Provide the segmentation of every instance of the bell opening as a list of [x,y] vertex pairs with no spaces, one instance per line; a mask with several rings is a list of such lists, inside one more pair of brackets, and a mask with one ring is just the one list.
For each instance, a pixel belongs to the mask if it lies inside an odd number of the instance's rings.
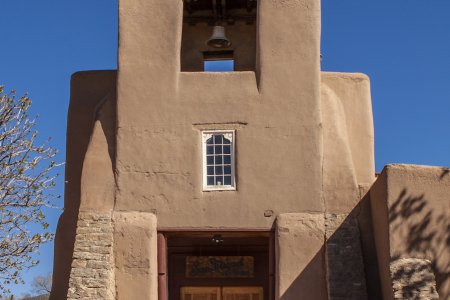
[[205,71],[203,53],[208,52],[217,52],[230,51],[234,54],[230,59],[234,61],[234,71],[255,71],[256,65],[257,0],[183,0],[183,18],[182,35],[180,57],[180,66],[182,72],[200,72]]

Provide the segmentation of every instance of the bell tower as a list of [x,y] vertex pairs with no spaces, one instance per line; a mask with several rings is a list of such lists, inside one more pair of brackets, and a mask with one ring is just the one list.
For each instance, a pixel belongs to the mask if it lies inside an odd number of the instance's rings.
[[[165,262],[159,262],[159,298],[172,300],[187,299],[197,292],[224,294],[233,291],[258,295],[256,299],[275,299],[292,280],[289,276],[275,276],[288,270],[279,264],[280,271],[276,270],[275,237],[273,229],[279,216],[288,213],[308,211],[324,212],[324,205],[321,198],[322,178],[322,132],[320,106],[320,0],[149,0],[145,1],[119,0],[119,47],[117,87],[117,155],[115,211],[136,211],[154,215],[154,232],[159,235],[159,250]],[[211,268],[211,264],[228,267],[240,264],[233,274]],[[316,273],[320,288],[325,280],[323,274]],[[216,287],[210,291],[198,290],[201,285]],[[313,247],[308,251],[320,251],[321,244]]]
[[[255,287],[254,294],[263,299],[274,299],[292,279],[287,276],[276,277],[274,227],[278,216],[287,213],[307,211],[324,212],[324,206],[321,198],[322,176],[322,148],[320,98],[320,0],[188,0],[146,1],[120,0],[119,5],[119,40],[117,112],[117,160],[116,180],[118,191],[115,204],[116,211],[138,211],[154,214],[160,243],[167,265],[160,271],[159,296],[172,300],[183,299],[200,285],[216,286],[218,293],[226,293],[227,289]],[[258,276],[219,275],[217,269],[203,274],[189,273],[189,263],[207,268],[211,262],[206,257],[229,267],[237,260],[253,271],[258,270]],[[223,72],[209,72],[215,63],[220,68],[228,64]],[[224,242],[211,246],[213,236],[219,236]],[[318,282],[324,282],[324,276],[318,272]],[[280,265],[280,275],[287,270]],[[318,244],[311,252],[321,250]]]
[[[263,1],[239,0],[193,0],[143,1],[121,0],[119,12],[119,38],[117,162],[117,181],[119,192],[115,205],[121,210],[134,209],[158,212],[158,226],[168,227],[272,228],[273,219],[264,217],[264,210],[272,210],[275,214],[299,210],[321,211],[321,160],[322,150],[320,102],[320,1],[314,0]],[[236,190],[224,192],[204,192],[203,179],[202,132],[223,131],[234,132],[235,170]],[[204,72],[204,65],[209,60],[233,60],[234,68],[226,72]],[[234,223],[228,222],[231,215]]]

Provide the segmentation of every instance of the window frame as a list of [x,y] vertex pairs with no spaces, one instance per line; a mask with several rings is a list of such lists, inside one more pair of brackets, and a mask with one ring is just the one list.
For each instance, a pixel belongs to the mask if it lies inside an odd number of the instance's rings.
[[[202,152],[202,188],[204,192],[217,191],[236,191],[235,161],[235,149],[236,137],[235,130],[201,130]],[[231,157],[230,161],[231,173],[231,185],[207,185],[207,140],[217,134],[222,134],[225,136],[231,134],[230,153]]]

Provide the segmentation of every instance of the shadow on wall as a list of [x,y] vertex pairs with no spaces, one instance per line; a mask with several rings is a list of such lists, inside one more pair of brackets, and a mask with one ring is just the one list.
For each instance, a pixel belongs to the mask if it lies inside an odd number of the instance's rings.
[[[437,288],[441,299],[449,299],[450,295],[450,211],[433,207],[426,198],[425,194],[417,195],[409,195],[406,188],[401,191],[395,202],[390,206],[389,215],[389,219],[391,239],[392,260],[408,257],[426,259],[431,262],[431,266],[435,276]],[[406,268],[393,274],[393,280],[399,280],[403,277],[410,275],[414,272],[421,272],[426,270],[409,270]],[[427,286],[429,282],[427,278],[423,278],[421,282],[414,283],[413,287],[418,288]],[[449,169],[443,171],[440,177],[441,179],[448,175]],[[406,295],[409,291],[404,291]]]
[[[366,194],[348,215],[326,214],[326,233],[324,237],[325,245],[319,250],[286,291],[279,299],[284,300],[299,299],[330,300],[344,299],[349,300],[377,300],[382,299],[377,260],[372,224],[370,201],[369,194]],[[303,247],[309,247],[306,243]]]
[[[324,273],[324,267],[323,263],[324,259],[325,247],[322,246],[315,256],[311,260],[301,273],[292,283],[288,289],[280,296],[280,300],[307,299],[327,300],[327,290],[325,280],[325,278],[320,278],[323,280],[316,280],[320,275]],[[297,249],[300,251],[302,249]]]

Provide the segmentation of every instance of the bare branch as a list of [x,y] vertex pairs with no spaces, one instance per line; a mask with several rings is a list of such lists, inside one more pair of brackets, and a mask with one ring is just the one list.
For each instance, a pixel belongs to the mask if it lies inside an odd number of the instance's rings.
[[[51,193],[58,175],[54,169],[59,166],[54,160],[57,151],[48,145],[48,141],[43,144],[37,142],[38,133],[35,129],[36,118],[30,119],[28,111],[32,102],[27,94],[17,99],[15,91],[4,93],[4,87],[0,85],[0,295],[7,292],[6,285],[13,283],[23,283],[21,272],[36,265],[39,261],[33,260],[33,254],[37,252],[40,245],[53,239],[53,234],[48,231],[48,224],[42,209],[46,207],[55,207],[55,201],[58,197]],[[38,225],[41,229],[34,233],[30,229],[31,224]]]

